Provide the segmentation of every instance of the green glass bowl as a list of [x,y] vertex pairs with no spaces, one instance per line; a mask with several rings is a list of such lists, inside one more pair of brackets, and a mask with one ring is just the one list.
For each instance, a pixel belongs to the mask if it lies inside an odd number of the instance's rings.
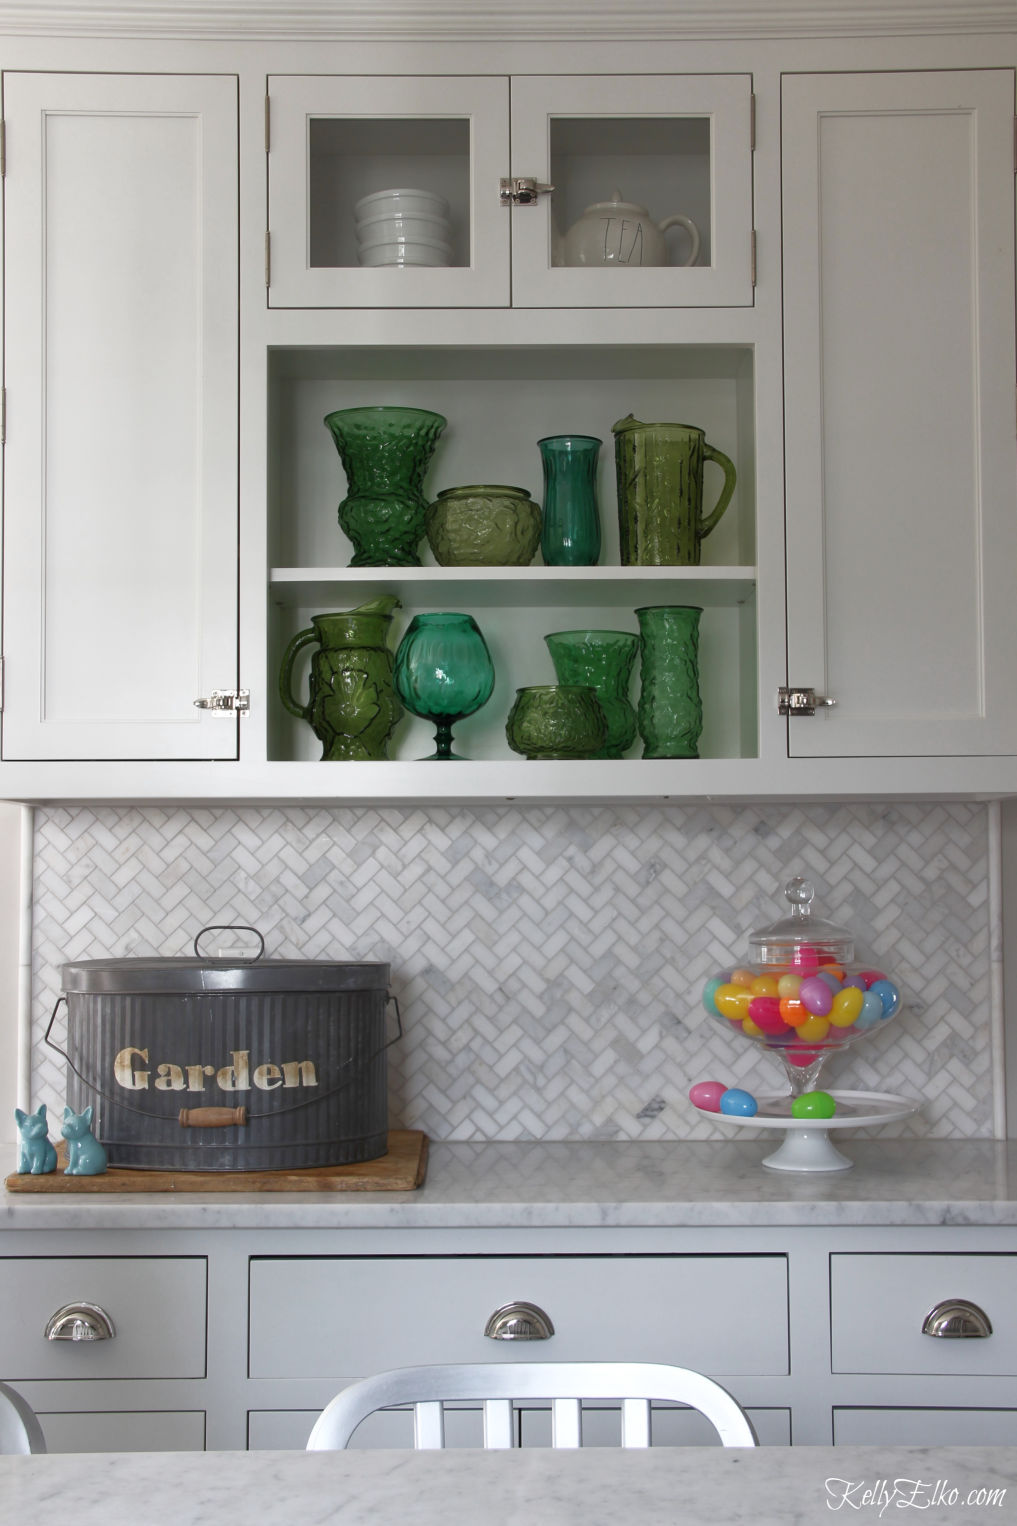
[[569,759],[592,758],[602,751],[609,725],[593,687],[566,685],[542,685],[519,688],[506,723],[506,736],[511,749],[529,759]]
[[437,563],[443,566],[525,566],[531,562],[540,542],[542,517],[540,508],[523,488],[501,485],[472,484],[443,490],[427,510],[425,525],[428,542]]

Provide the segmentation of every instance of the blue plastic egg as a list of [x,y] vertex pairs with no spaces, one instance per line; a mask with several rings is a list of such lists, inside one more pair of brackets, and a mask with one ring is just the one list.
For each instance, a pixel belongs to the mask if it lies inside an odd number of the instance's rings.
[[756,1100],[750,1093],[738,1088],[732,1088],[725,1091],[720,1098],[720,1111],[726,1114],[744,1116],[754,1116],[758,1111],[758,1104]]

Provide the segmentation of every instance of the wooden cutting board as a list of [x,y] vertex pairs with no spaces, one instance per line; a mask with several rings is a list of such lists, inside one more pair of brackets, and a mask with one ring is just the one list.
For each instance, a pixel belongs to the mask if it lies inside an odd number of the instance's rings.
[[274,1171],[222,1172],[144,1170],[111,1166],[104,1174],[89,1176],[65,1176],[66,1144],[58,1145],[58,1170],[42,1175],[16,1173],[6,1177],[5,1186],[10,1193],[88,1194],[120,1193],[292,1192],[296,1191],[347,1192],[410,1191],[422,1185],[426,1174],[428,1137],[417,1130],[389,1130],[387,1154],[374,1160],[350,1165]]

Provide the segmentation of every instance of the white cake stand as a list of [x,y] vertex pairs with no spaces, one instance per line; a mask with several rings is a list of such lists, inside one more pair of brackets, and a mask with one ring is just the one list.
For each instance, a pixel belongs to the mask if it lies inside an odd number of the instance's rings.
[[757,1096],[759,1111],[753,1116],[718,1113],[709,1115],[720,1123],[740,1127],[783,1130],[786,1136],[778,1149],[763,1160],[762,1165],[775,1170],[806,1172],[825,1172],[849,1169],[854,1163],[837,1150],[829,1138],[830,1130],[858,1128],[893,1122],[913,1114],[921,1107],[921,1102],[901,1095],[847,1090],[829,1092],[837,1104],[836,1115],[827,1119],[796,1119],[791,1116],[791,1094]]

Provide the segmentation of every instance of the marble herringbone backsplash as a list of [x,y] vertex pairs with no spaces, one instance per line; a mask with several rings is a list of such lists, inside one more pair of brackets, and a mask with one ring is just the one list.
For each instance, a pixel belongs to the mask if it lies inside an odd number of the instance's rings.
[[972,1138],[993,1133],[991,999],[1000,932],[990,907],[986,807],[969,803],[793,806],[272,809],[42,808],[36,811],[33,1096],[63,1109],[63,1064],[42,1042],[65,962],[98,956],[185,955],[202,925],[249,922],[263,931],[269,956],[391,961],[406,1036],[391,1049],[390,1122],[443,1139],[694,1139],[731,1135],[686,1101],[690,1084],[707,1077],[761,1091],[782,1089],[777,1064],[706,1017],[698,998],[704,979],[744,950],[747,932],[784,914],[781,884],[795,872],[815,880],[819,912],[850,926],[906,989],[907,1009],[891,1029],[829,1064],[826,1085],[910,1093],[926,1099],[921,1115],[886,1132]]

